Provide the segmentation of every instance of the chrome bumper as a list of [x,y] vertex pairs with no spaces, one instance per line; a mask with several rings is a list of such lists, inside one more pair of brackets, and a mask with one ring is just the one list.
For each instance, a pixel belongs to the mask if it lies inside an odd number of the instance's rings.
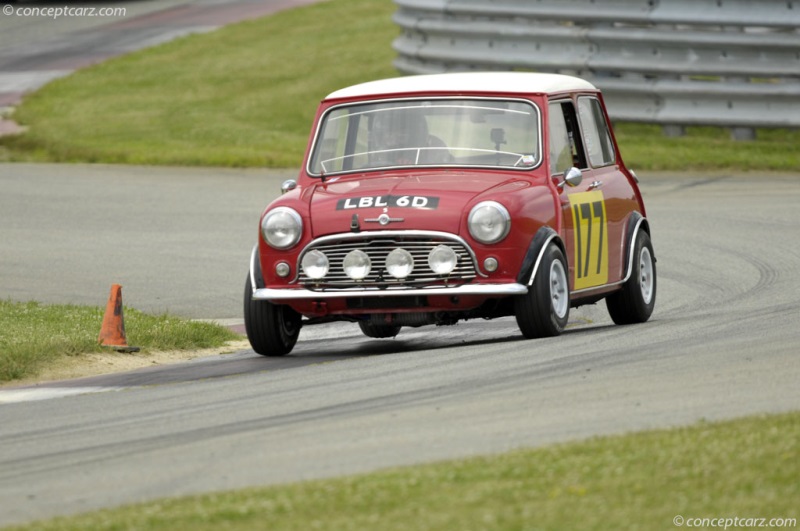
[[509,296],[522,295],[528,293],[528,286],[516,283],[510,284],[471,284],[448,288],[438,287],[412,289],[398,288],[376,289],[358,289],[360,288],[316,291],[305,289],[276,289],[260,288],[253,291],[253,300],[283,301],[288,300],[313,300],[347,298],[374,298],[396,296],[456,296],[469,295],[492,296]]

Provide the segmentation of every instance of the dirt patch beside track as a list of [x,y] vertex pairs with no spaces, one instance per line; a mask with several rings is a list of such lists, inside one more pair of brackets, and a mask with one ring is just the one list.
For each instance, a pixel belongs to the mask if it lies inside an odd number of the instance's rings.
[[222,347],[189,351],[164,351],[129,353],[120,353],[113,351],[83,354],[78,356],[67,357],[33,377],[1,383],[0,388],[28,386],[63,380],[118,373],[159,365],[165,365],[178,363],[198,358],[233,353],[250,347],[246,339],[236,341],[230,342]]

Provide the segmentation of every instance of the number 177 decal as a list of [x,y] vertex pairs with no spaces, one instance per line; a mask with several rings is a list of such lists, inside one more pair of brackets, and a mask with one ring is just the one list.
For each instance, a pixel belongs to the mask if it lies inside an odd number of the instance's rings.
[[607,221],[604,197],[602,191],[592,191],[572,194],[569,197],[574,230],[574,247],[575,251],[573,259],[575,275],[574,289],[578,290],[608,283],[608,252]]

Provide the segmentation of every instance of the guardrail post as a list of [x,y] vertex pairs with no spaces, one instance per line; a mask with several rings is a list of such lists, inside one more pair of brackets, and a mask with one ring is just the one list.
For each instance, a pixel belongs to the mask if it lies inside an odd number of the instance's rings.
[[686,132],[686,127],[681,125],[670,124],[662,125],[662,131],[665,136],[670,137],[680,137],[685,136]]
[[731,139],[739,141],[748,141],[755,140],[756,136],[755,129],[751,128],[743,127],[734,127],[730,129],[731,133]]

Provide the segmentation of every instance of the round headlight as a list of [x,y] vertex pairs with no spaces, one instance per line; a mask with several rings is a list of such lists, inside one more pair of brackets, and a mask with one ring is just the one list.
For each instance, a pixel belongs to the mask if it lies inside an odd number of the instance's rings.
[[313,279],[321,279],[326,275],[329,269],[329,260],[325,254],[318,250],[312,250],[304,255],[301,263],[303,271],[308,278]]
[[397,248],[389,253],[386,259],[386,268],[390,275],[398,279],[406,278],[413,271],[414,265],[414,261],[411,253],[403,249]]
[[271,247],[281,250],[289,249],[299,241],[302,234],[302,220],[299,214],[293,209],[286,207],[277,207],[269,212],[262,220],[262,234],[264,239]]
[[368,275],[371,269],[371,262],[369,256],[361,250],[353,250],[346,255],[343,262],[343,268],[347,276],[354,280],[362,280]]
[[481,243],[487,244],[491,244],[499,242],[509,233],[511,222],[510,216],[506,208],[499,203],[492,201],[486,201],[478,204],[471,210],[468,219],[468,225],[471,236]]
[[457,263],[457,257],[455,252],[451,247],[444,245],[439,245],[430,251],[428,258],[428,264],[431,270],[436,274],[445,275],[451,273],[454,269]]

